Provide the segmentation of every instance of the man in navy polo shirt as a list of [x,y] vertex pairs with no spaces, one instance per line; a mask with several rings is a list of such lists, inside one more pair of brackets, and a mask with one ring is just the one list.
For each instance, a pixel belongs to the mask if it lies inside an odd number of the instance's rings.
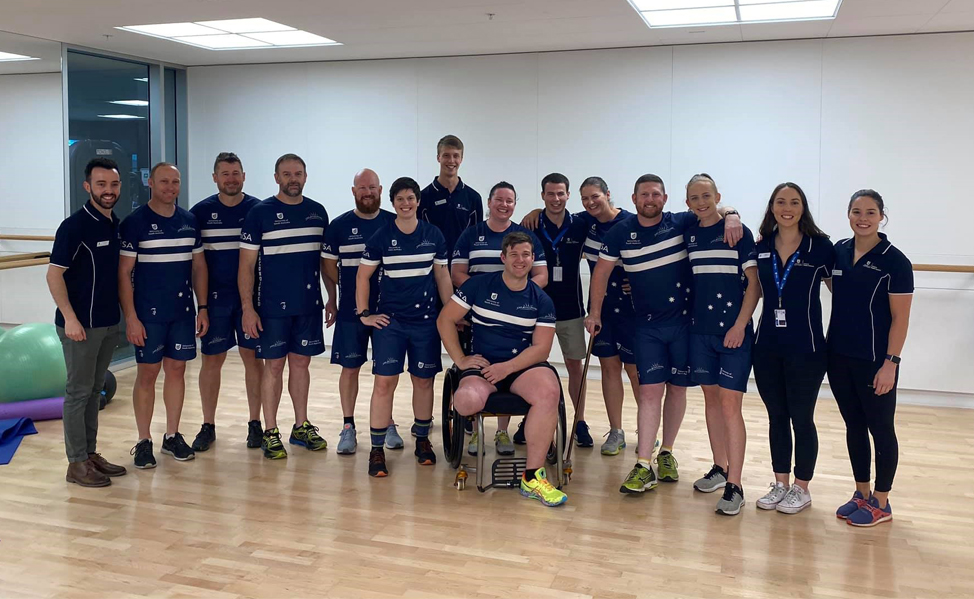
[[190,208],[200,227],[209,276],[208,299],[209,330],[201,339],[202,365],[199,374],[199,386],[203,415],[203,424],[192,445],[194,451],[206,451],[215,440],[215,417],[221,382],[221,371],[228,351],[236,345],[244,366],[246,391],[249,407],[247,447],[259,448],[263,430],[260,421],[260,386],[262,362],[255,355],[257,340],[243,333],[241,308],[237,286],[237,277],[241,228],[248,211],[259,203],[258,199],[242,192],[246,176],[239,158],[234,153],[222,152],[215,158],[213,177],[219,191]]
[[[165,371],[163,394],[167,418],[167,427],[161,451],[179,461],[191,460],[196,456],[178,430],[185,392],[185,362],[196,358],[196,338],[206,334],[209,324],[206,309],[208,275],[199,228],[195,216],[176,204],[180,189],[180,173],[174,165],[160,162],[151,169],[149,180],[151,197],[148,203],[134,211],[120,226],[119,298],[125,316],[127,338],[136,348],[137,374],[133,398],[139,441],[133,450],[135,466],[141,469],[155,467],[150,429],[155,397],[155,384],[161,369]],[[192,296],[194,291],[200,308],[197,315]]]
[[55,321],[67,368],[67,380],[63,412],[65,448],[69,464],[65,480],[87,487],[103,487],[111,484],[110,477],[125,475],[126,468],[109,463],[96,450],[100,395],[113,352],[120,339],[117,277],[119,254],[117,230],[119,222],[112,209],[118,199],[120,179],[116,162],[97,157],[86,165],[84,187],[90,197],[89,202],[61,223],[56,234],[47,275],[48,287],[57,306]]
[[440,174],[422,191],[418,214],[419,219],[437,227],[444,236],[448,251],[451,255],[460,236],[464,230],[475,225],[483,220],[483,203],[480,194],[465,184],[457,173],[463,160],[464,146],[461,140],[453,135],[446,135],[437,142],[437,160],[440,165]]

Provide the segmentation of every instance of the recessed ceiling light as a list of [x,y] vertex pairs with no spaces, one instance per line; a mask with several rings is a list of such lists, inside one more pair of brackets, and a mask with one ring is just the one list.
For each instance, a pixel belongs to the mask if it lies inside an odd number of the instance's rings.
[[269,32],[278,31],[292,31],[296,29],[289,26],[280,24],[263,18],[247,18],[243,19],[208,21],[197,22],[197,24],[218,29],[225,32],[234,33]]
[[209,35],[225,33],[225,31],[192,23],[170,23],[168,24],[160,24],[129,26],[120,27],[120,29],[136,32],[159,37],[173,38],[183,36]]
[[271,45],[264,42],[235,34],[221,34],[219,35],[191,36],[187,37],[177,37],[172,39],[177,41],[210,49],[229,49],[244,48],[263,47]]
[[136,78],[133,80],[145,83],[148,83],[148,78],[146,77],[142,78]]
[[734,0],[631,0],[637,11],[667,10],[671,10],[714,7],[719,6],[734,6]]
[[642,13],[651,27],[664,27],[706,24],[724,24],[737,22],[737,14],[734,6],[717,7],[674,10],[646,11]]
[[333,45],[338,43],[333,40],[307,32],[299,30],[292,31],[259,33],[249,33],[248,37],[263,41],[278,46],[298,46],[321,45]]
[[721,25],[741,23],[813,20],[830,19],[836,17],[841,0],[628,0],[651,28],[666,27],[682,27],[700,25]]
[[123,120],[143,119],[146,117],[136,115],[124,114],[99,114],[98,117],[103,118]]
[[809,1],[789,1],[770,4],[752,4],[740,6],[741,21],[767,21],[834,18],[836,4],[835,0],[811,0]]
[[151,36],[213,50],[227,50],[260,48],[341,45],[341,43],[321,36],[262,18],[246,18],[240,19],[115,27],[118,29]]
[[0,62],[26,61],[27,60],[39,60],[39,58],[16,54],[4,52],[0,52]]
[[150,102],[143,100],[116,100],[114,101],[109,101],[109,103],[118,105],[122,105],[142,107],[148,106]]

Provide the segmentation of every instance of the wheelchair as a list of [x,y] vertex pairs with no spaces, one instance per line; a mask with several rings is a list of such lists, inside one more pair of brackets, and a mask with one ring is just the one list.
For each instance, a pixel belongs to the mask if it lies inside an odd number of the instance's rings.
[[[481,493],[495,487],[518,488],[526,465],[526,457],[498,457],[492,462],[490,483],[486,484],[484,419],[488,417],[517,416],[527,416],[530,406],[520,395],[507,392],[494,392],[488,398],[483,411],[471,416],[463,416],[453,409],[453,396],[460,383],[460,371],[455,364],[445,372],[442,399],[442,430],[444,453],[451,467],[457,471],[454,486],[460,491],[465,489],[468,471],[475,470],[477,488]],[[560,488],[568,482],[563,459],[566,440],[566,409],[563,390],[559,398],[558,414],[553,455],[550,450],[546,461],[554,466],[557,476],[556,487]],[[475,468],[464,464],[463,457],[466,448],[464,424],[468,420],[473,420],[478,434],[478,449]]]

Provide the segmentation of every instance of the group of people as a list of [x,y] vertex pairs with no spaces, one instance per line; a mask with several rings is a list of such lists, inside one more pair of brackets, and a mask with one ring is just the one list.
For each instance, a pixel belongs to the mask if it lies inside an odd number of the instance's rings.
[[[541,180],[542,208],[513,223],[517,195],[513,186],[501,180],[488,193],[485,219],[482,197],[459,178],[464,144],[451,134],[437,142],[438,176],[424,190],[408,176],[394,180],[387,195],[394,211],[381,210],[383,188],[376,173],[364,168],[353,179],[354,208],[330,222],[325,207],[303,195],[308,170],[300,156],[285,153],[274,166],[279,193],[262,201],[244,193],[245,172],[237,155],[221,152],[212,169],[218,192],[185,210],[177,206],[181,173],[170,163],[158,163],[150,173],[151,200],[120,223],[112,211],[120,188],[117,165],[100,157],[87,164],[84,184],[91,200],[58,228],[48,275],[68,371],[64,423],[69,483],[104,487],[126,470],[96,452],[99,385],[120,336],[119,305],[138,366],[133,399],[139,440],[132,451],[136,468],[156,467],[150,427],[157,376],[162,369],[166,427],[160,451],[182,462],[216,442],[215,416],[226,352],[237,345],[244,367],[249,410],[247,445],[272,460],[288,457],[277,421],[286,364],[295,419],[287,442],[317,452],[328,445],[308,416],[311,357],[325,352],[323,327],[335,325],[331,362],[340,366],[339,391],[344,420],[336,452],[353,455],[357,447],[354,413],[361,371],[371,342],[374,381],[370,407],[370,476],[389,476],[384,450],[405,447],[392,416],[393,396],[404,369],[412,385],[414,454],[420,465],[436,464],[431,440],[434,377],[441,371],[441,344],[460,372],[453,407],[462,415],[477,414],[494,391],[512,391],[531,405],[512,438],[502,419],[493,440],[497,454],[514,454],[516,443],[528,446],[520,493],[552,507],[566,502],[566,494],[549,483],[543,466],[556,426],[561,383],[548,358],[556,336],[569,374],[568,393],[574,403],[580,393],[586,329],[601,367],[603,396],[610,426],[600,452],[617,456],[627,445],[622,419],[624,369],[637,398],[637,461],[620,486],[621,493],[641,493],[680,478],[674,450],[691,385],[702,387],[713,466],[692,485],[699,492],[723,491],[715,512],[735,516],[745,504],[741,478],[747,440],[741,405],[751,369],[768,412],[774,482],[756,507],[792,515],[808,507],[818,447],[813,411],[826,372],[845,424],[856,489],[836,515],[859,527],[891,520],[889,499],[898,453],[894,424],[899,357],[906,339],[913,288],[912,264],[879,230],[886,213],[882,195],[866,188],[852,195],[847,211],[853,236],[833,244],[815,224],[802,188],[790,181],[773,189],[756,240],[734,209],[723,204],[714,178],[698,173],[686,184],[686,211],[668,212],[665,182],[652,173],[637,178],[631,195],[635,214],[615,206],[605,180],[590,176],[578,187],[583,211],[570,212],[570,180],[556,172]],[[187,362],[196,356],[198,338],[203,358],[198,380],[204,421],[191,446],[179,432]],[[580,404],[575,442],[581,448],[595,445]],[[820,295],[823,281],[832,293],[833,309],[826,337]],[[590,296],[582,297],[581,261],[591,268]],[[872,484],[870,434],[876,447],[876,479]],[[756,329],[751,317],[764,297]],[[468,451],[475,454],[479,444],[473,432]]]

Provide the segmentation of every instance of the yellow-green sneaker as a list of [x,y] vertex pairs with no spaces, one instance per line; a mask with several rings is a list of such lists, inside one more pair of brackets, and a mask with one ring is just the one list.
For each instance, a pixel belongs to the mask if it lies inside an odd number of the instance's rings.
[[289,441],[290,444],[302,446],[311,451],[317,451],[327,448],[327,442],[318,433],[318,428],[306,420],[300,427],[296,426],[292,429]]
[[679,480],[678,465],[677,461],[671,452],[667,451],[662,451],[657,456],[655,460],[656,461],[659,474],[659,480],[665,482],[676,482]]
[[263,452],[264,457],[268,459],[283,459],[287,457],[287,453],[281,441],[279,429],[275,427],[266,431],[263,433],[260,446]]
[[536,499],[545,505],[551,507],[563,504],[567,501],[567,495],[554,487],[546,478],[546,472],[544,468],[539,468],[532,480],[527,480],[522,476],[520,484],[520,493],[524,496],[531,499]]
[[647,467],[640,463],[637,463],[630,472],[620,488],[620,492],[626,494],[640,493],[651,490],[657,486],[658,482],[655,474],[652,469]]

